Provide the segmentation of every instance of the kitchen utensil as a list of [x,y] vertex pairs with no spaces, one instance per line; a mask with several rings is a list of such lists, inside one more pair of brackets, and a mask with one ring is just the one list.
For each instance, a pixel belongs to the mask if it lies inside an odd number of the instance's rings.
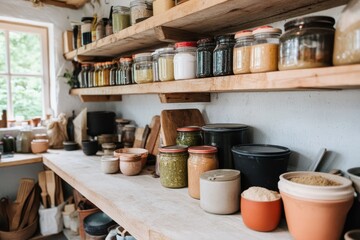
[[25,227],[32,224],[34,222],[38,219],[38,212],[40,205],[40,195],[38,190],[39,189],[35,187],[35,198],[32,206],[31,209],[28,220],[27,225],[25,225]]
[[56,189],[55,198],[55,204],[58,205],[59,205],[64,202],[63,191],[61,182],[61,178],[59,178],[56,174],[55,176]]
[[150,128],[149,125],[146,125],[144,130],[141,143],[140,148],[145,148],[145,147],[147,140],[148,137],[150,132]]
[[8,231],[9,229],[9,225],[7,213],[6,209],[7,209],[9,203],[8,199],[3,197],[3,198],[0,199],[0,231]]
[[157,139],[159,135],[160,129],[160,116],[156,115],[152,118],[149,128],[150,126],[150,133],[147,139],[145,146],[149,153],[154,155],[155,148],[157,152],[156,144],[158,147],[157,143]]
[[55,176],[54,172],[50,170],[46,170],[48,171],[45,171],[46,177],[46,185],[47,191],[50,197],[50,203],[51,207],[55,207],[55,193],[56,189]]
[[163,146],[175,145],[176,143],[177,132],[177,128],[188,126],[199,126],[201,127],[206,124],[201,113],[198,109],[178,109],[176,110],[162,110],[160,119],[161,125],[161,132],[162,142]]
[[324,158],[325,154],[327,151],[327,149],[325,148],[321,148],[319,152],[315,162],[309,167],[308,171],[317,171],[318,169],[318,167]]
[[35,185],[35,181],[33,179],[27,178],[22,178],[20,181],[20,185],[18,191],[16,201],[12,203],[15,209],[15,213],[10,221],[10,231],[13,231],[18,230],[20,224],[24,206],[28,198],[33,190]]
[[23,229],[27,224],[29,220],[30,213],[33,207],[33,203],[34,205],[36,191],[33,189],[29,197],[24,206],[23,212],[24,212],[22,219],[20,220],[20,224],[18,229]]
[[46,185],[46,176],[45,171],[42,171],[38,173],[38,179],[39,185],[41,189],[41,193],[42,201],[44,208],[46,208],[48,207],[47,202],[47,194],[48,196]]

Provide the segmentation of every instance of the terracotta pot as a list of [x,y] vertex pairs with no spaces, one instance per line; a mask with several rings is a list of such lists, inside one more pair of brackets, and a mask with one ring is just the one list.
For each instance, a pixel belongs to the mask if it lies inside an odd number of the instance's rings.
[[148,155],[148,151],[147,149],[139,148],[121,148],[123,149],[118,149],[114,151],[114,156],[118,157],[123,156],[132,156],[137,155],[141,157],[142,168],[145,167],[147,160]]
[[120,169],[121,173],[125,175],[130,176],[136,175],[140,173],[142,169],[142,164],[140,156],[136,155],[132,155],[134,156],[120,156]]

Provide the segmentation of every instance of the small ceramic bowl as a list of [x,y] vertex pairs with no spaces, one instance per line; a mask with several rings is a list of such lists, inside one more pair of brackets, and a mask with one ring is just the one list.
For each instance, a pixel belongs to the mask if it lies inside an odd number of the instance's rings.
[[354,167],[356,168],[351,168],[347,170],[347,173],[352,181],[356,191],[360,194],[360,167]]
[[121,156],[131,156],[138,155],[141,157],[142,167],[142,168],[145,167],[147,160],[148,155],[148,151],[147,149],[139,148],[121,148],[123,149],[118,149],[114,151],[114,156],[120,157]]
[[142,169],[142,165],[141,158],[139,155],[130,155],[128,156],[120,156],[120,170],[124,175],[131,176],[136,175],[140,173]]
[[32,140],[31,144],[31,148],[32,152],[36,154],[37,153],[42,153],[47,151],[49,147],[49,141],[46,139],[34,139],[36,140]]
[[345,233],[344,238],[346,240],[359,240],[360,238],[360,229],[356,229],[349,231]]
[[64,143],[63,141],[64,149],[67,151],[72,151],[77,150],[79,146],[78,145],[76,142],[69,141],[65,141]]
[[111,156],[103,156],[101,159],[101,168],[102,172],[108,174],[117,173],[119,170],[119,158]]
[[256,231],[267,232],[276,229],[280,221],[282,207],[281,202],[281,198],[271,201],[256,201],[245,198],[242,193],[241,198],[241,213],[243,220],[244,224],[249,228]]
[[91,155],[95,155],[97,153],[98,149],[98,143],[97,141],[85,140],[83,141],[82,142],[82,149],[85,155],[89,156]]

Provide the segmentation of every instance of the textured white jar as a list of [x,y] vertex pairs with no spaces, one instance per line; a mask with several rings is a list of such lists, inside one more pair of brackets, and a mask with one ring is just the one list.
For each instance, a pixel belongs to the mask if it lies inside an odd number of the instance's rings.
[[174,76],[175,80],[192,79],[196,77],[196,43],[188,42],[180,42],[175,45],[176,49],[176,53],[174,57]]

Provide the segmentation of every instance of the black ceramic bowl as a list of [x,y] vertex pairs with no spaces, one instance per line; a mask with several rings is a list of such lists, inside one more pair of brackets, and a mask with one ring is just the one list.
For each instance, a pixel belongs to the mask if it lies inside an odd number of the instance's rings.
[[66,151],[70,151],[77,150],[79,146],[78,145],[76,142],[69,141],[65,141],[64,143],[63,141],[64,148]]
[[104,213],[102,212],[97,212],[87,216],[84,220],[84,229],[87,234],[98,236],[105,235],[108,233],[107,230],[110,226],[114,225],[115,223],[111,218]]
[[87,140],[83,140],[85,141],[82,141],[82,149],[85,155],[89,156],[91,155],[95,155],[97,152],[99,147],[98,146],[98,141]]

